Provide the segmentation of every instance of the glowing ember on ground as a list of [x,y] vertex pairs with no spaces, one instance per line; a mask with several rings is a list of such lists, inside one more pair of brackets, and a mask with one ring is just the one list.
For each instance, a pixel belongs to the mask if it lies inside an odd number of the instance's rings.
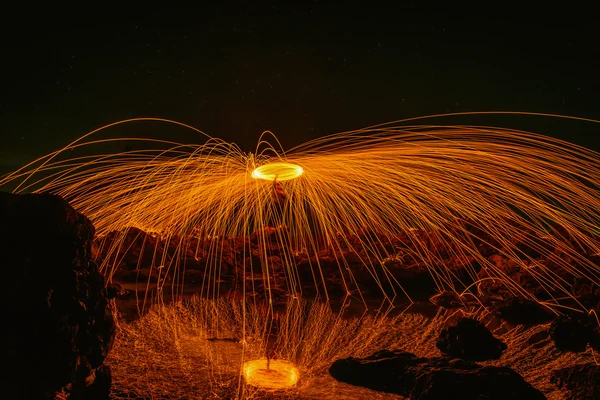
[[275,389],[283,389],[293,387],[297,382],[299,378],[299,370],[291,363],[284,360],[270,360],[269,365],[266,358],[246,362],[243,366],[243,374],[247,384],[257,387]]
[[276,162],[263,165],[255,169],[251,174],[254,179],[285,181],[295,179],[303,174],[303,168],[295,164],[282,162]]

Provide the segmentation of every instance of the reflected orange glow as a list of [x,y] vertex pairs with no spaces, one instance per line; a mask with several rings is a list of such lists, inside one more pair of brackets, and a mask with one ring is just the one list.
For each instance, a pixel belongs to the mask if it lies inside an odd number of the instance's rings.
[[303,174],[303,168],[295,164],[282,162],[275,162],[260,166],[253,170],[251,176],[255,179],[285,181],[295,179]]
[[284,360],[272,360],[268,363],[267,358],[245,362],[243,366],[243,372],[244,378],[247,384],[257,387],[275,389],[283,389],[295,386],[299,378],[299,370],[291,363]]

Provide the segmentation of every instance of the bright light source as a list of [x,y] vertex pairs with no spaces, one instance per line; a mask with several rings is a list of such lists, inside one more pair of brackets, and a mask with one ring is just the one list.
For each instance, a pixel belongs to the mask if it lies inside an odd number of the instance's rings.
[[303,168],[295,164],[283,162],[274,162],[257,167],[252,173],[251,176],[255,179],[285,181],[297,178],[303,174]]
[[245,381],[249,385],[257,387],[275,389],[283,389],[295,386],[299,378],[299,371],[292,363],[284,360],[271,359],[269,363],[266,358],[246,362],[243,366],[243,373]]

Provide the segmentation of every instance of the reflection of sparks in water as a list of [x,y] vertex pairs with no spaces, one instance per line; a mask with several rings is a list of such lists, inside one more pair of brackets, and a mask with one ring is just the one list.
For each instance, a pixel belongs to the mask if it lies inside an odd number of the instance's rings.
[[[549,380],[552,370],[594,361],[592,353],[559,353],[547,335],[548,325],[510,327],[503,325],[493,328],[497,323],[487,311],[477,308],[466,310],[440,310],[432,317],[411,313],[366,315],[346,318],[331,310],[329,304],[289,301],[286,311],[282,313],[276,359],[292,361],[302,377],[295,386],[286,390],[282,397],[298,399],[366,399],[379,400],[398,399],[396,395],[381,393],[335,381],[327,372],[332,362],[339,358],[368,356],[382,349],[401,349],[421,357],[436,357],[440,355],[436,345],[441,330],[463,314],[482,321],[508,346],[501,359],[479,363],[485,365],[510,367],[551,399],[562,399],[565,395]],[[153,398],[148,394],[167,394],[172,398],[238,398],[243,399],[278,398],[279,393],[265,395],[265,389],[253,385],[244,378],[245,372],[242,366],[259,361],[258,369],[266,367],[265,350],[267,344],[261,333],[268,317],[260,310],[248,304],[245,322],[242,315],[243,303],[224,299],[215,301],[194,297],[183,302],[156,306],[134,323],[121,324],[115,346],[106,360],[113,374],[113,394],[114,399]],[[247,341],[228,340],[241,336],[246,323]]]
[[285,389],[295,386],[299,378],[299,371],[293,364],[285,360],[273,359],[269,360],[263,358],[261,359],[245,362],[243,366],[243,374],[246,383],[252,386],[273,389]]

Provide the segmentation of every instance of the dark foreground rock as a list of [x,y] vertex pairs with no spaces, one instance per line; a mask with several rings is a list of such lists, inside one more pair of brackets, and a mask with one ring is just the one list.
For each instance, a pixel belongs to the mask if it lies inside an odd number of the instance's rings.
[[580,315],[577,317],[561,317],[555,320],[550,327],[550,337],[554,342],[557,349],[564,352],[571,352],[578,353],[586,351],[588,343],[595,350],[600,350],[600,329],[595,317],[588,315]]
[[493,336],[489,329],[480,322],[476,320],[468,318],[462,318],[455,325],[442,330],[436,344],[437,347],[443,354],[452,358],[459,358],[470,361],[482,361],[499,359],[504,351],[508,348],[505,343]]
[[511,297],[497,305],[495,311],[498,316],[512,325],[535,325],[548,323],[554,320],[556,316],[556,314],[546,307],[535,301],[517,297]]
[[349,358],[337,360],[331,365],[329,372],[336,380],[378,391],[398,394],[416,400],[449,399],[454,395],[461,399],[533,399],[545,399],[544,395],[528,383],[512,369],[505,367],[485,367],[464,360],[444,358],[419,358],[413,354],[399,350],[393,351],[384,350],[365,358]]
[[3,278],[3,289],[0,293],[0,302],[3,308],[3,327],[0,331],[1,363],[6,367],[1,377],[3,391],[2,399],[43,399],[54,398],[58,392],[72,399],[106,399],[110,390],[110,370],[102,365],[113,342],[115,331],[113,316],[108,307],[108,299],[103,278],[90,258],[94,227],[86,217],[78,213],[59,197],[50,195],[14,195],[0,192],[0,249]]
[[565,398],[576,400],[593,400],[600,399],[600,366],[593,364],[583,364],[561,369],[552,372],[551,378],[551,382],[555,384],[560,388],[569,392]]
[[443,368],[434,370],[419,376],[411,393],[411,400],[432,400],[452,398],[453,394],[458,394],[457,398],[479,400],[484,399],[488,400],[515,399],[545,399],[544,395],[528,383],[516,372],[512,369],[507,367],[482,367],[476,370],[465,370],[450,368]]

